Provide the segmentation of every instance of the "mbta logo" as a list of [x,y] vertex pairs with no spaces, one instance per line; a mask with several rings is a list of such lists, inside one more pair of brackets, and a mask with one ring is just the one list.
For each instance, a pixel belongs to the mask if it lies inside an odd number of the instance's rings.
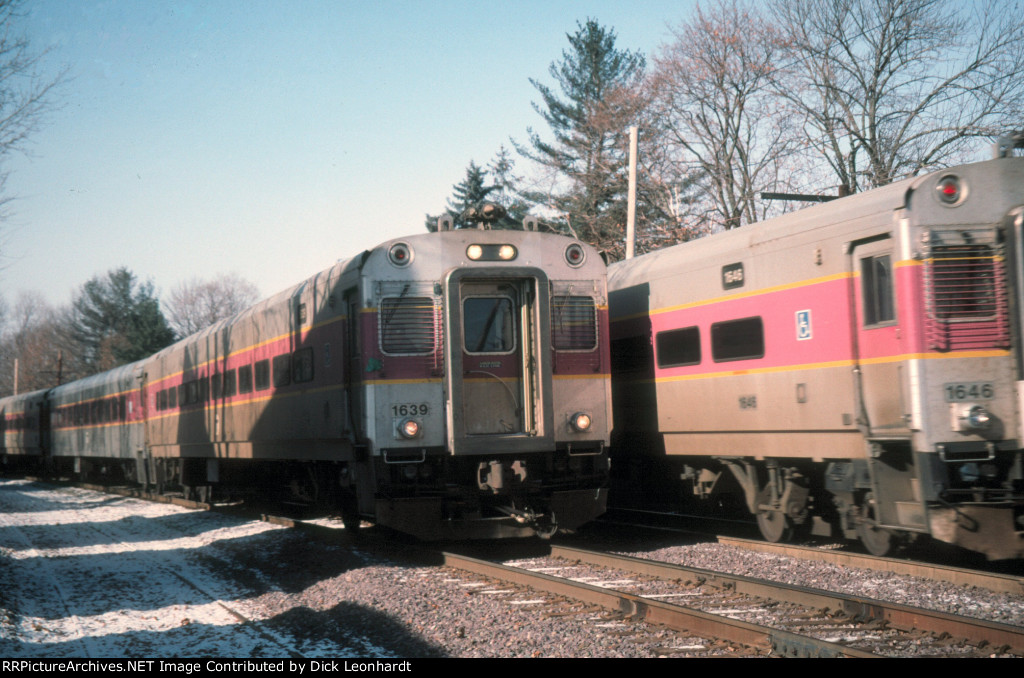
[[795,316],[796,320],[796,330],[797,340],[808,340],[812,338],[811,310],[802,310],[796,312]]

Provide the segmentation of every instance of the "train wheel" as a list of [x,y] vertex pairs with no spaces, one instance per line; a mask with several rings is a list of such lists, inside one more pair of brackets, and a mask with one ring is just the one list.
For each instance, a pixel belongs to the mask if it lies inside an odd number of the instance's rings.
[[184,487],[184,499],[203,504],[210,504],[212,496],[212,486],[208,485],[188,485]]
[[876,526],[876,514],[875,501],[871,492],[865,496],[861,509],[861,519],[857,525],[857,534],[868,552],[876,556],[885,556],[891,552],[893,545],[893,532]]
[[538,537],[545,540],[551,539],[558,531],[558,526],[553,512],[549,517],[540,521],[537,521],[534,525],[535,532]]
[[[757,511],[756,516],[759,529],[764,539],[772,543],[784,542],[790,539],[793,531],[791,522],[783,512],[779,510],[762,509]],[[758,505],[762,506],[771,504],[770,487],[766,487],[758,494]]]
[[765,510],[757,512],[757,521],[760,532],[766,541],[773,543],[789,541],[792,533],[792,528],[786,516],[780,511],[775,511]]

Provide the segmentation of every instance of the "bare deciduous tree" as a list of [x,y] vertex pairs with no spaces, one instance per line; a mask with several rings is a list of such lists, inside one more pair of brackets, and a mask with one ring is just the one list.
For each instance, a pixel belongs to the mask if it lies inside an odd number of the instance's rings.
[[58,385],[59,378],[66,382],[68,375],[76,374],[77,365],[62,323],[62,314],[49,306],[39,293],[21,293],[10,307],[0,338],[0,397],[14,393],[14,362],[18,360],[18,391],[22,393]]
[[7,216],[6,208],[11,199],[3,191],[7,176],[2,163],[13,152],[24,148],[24,144],[30,135],[37,130],[45,113],[52,107],[55,90],[65,81],[66,71],[61,71],[51,77],[42,74],[40,61],[43,54],[32,50],[26,36],[18,31],[17,25],[22,16],[22,0],[0,0],[0,219]]
[[196,278],[180,284],[171,291],[169,301],[165,302],[169,324],[179,338],[186,337],[207,327],[220,320],[230,317],[252,305],[259,299],[259,290],[255,285],[236,274],[232,273],[220,275],[207,281]]
[[795,134],[773,88],[780,51],[778,34],[755,7],[733,0],[720,0],[707,9],[697,6],[691,18],[673,31],[674,41],[665,46],[654,61],[655,65],[649,83],[653,93],[658,124],[668,148],[679,168],[698,171],[707,196],[702,220],[716,228],[733,228],[762,219],[770,206],[758,198],[761,190],[777,190],[789,177],[781,172],[795,145]]
[[1019,3],[997,0],[972,3],[952,3],[939,0],[788,0],[770,3],[787,51],[785,85],[778,90],[803,114],[809,141],[849,192],[880,186],[924,170],[963,161],[978,137],[993,137],[1021,123],[1024,83],[1020,76],[1024,61],[1024,14]]

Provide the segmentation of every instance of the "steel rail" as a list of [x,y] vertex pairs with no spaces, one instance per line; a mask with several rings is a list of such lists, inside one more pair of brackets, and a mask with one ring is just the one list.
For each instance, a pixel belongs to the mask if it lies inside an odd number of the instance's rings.
[[946,582],[964,586],[974,586],[995,592],[1024,595],[1024,577],[1004,574],[983,572],[963,568],[839,551],[827,551],[817,548],[805,546],[776,544],[755,540],[727,537],[718,537],[718,543],[754,551],[781,554],[809,560],[845,566],[876,570]]
[[796,657],[877,657],[878,655],[842,645],[705,612],[628,593],[613,590],[447,552],[442,554],[444,564],[453,568],[474,573],[616,610],[632,618],[662,625],[699,636],[717,638],[764,650],[770,648],[781,656]]
[[1006,647],[1016,654],[1024,654],[1024,628],[856,596],[785,584],[626,556],[603,553],[562,546],[551,546],[551,556],[666,579],[692,578],[701,580],[713,586],[732,589],[736,592],[818,608],[836,609],[863,619],[883,620],[899,629],[926,631],[932,633],[947,633],[975,644],[987,643],[995,647]]

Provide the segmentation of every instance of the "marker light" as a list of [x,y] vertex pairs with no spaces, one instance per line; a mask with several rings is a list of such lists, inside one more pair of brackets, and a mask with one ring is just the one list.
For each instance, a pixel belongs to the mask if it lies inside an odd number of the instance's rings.
[[948,205],[954,205],[959,203],[963,197],[963,189],[960,179],[954,175],[946,175],[940,179],[936,185],[936,196],[941,203]]
[[389,261],[394,265],[401,267],[407,266],[412,261],[412,251],[410,247],[404,243],[396,243],[389,249],[388,254]]
[[568,246],[565,251],[565,259],[568,264],[573,267],[578,267],[583,264],[585,257],[585,253],[583,247],[577,243],[573,243]]

